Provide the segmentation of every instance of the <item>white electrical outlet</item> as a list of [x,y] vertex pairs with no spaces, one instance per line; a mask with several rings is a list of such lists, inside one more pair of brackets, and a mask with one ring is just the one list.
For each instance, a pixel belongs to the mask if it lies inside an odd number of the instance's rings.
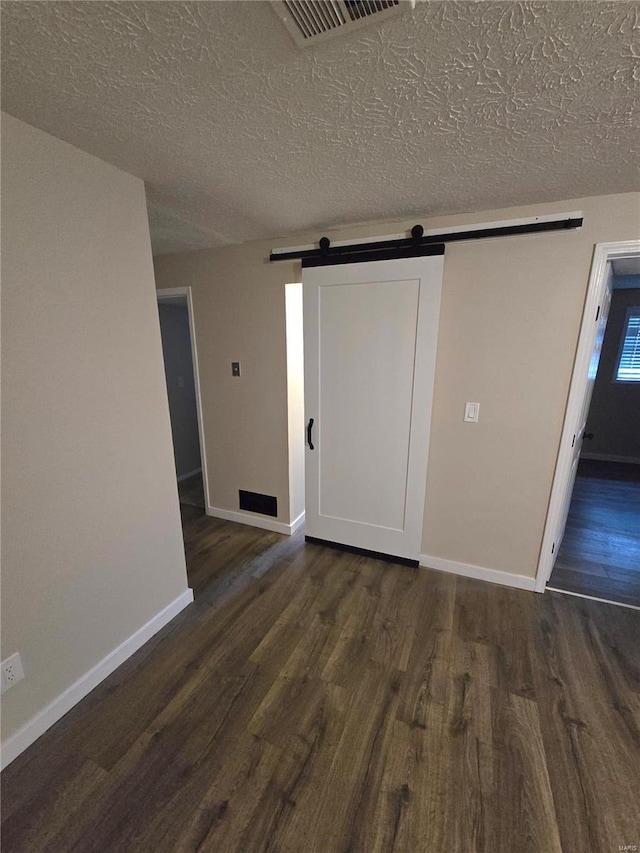
[[1,663],[1,692],[4,693],[11,687],[25,677],[19,653],[15,653]]

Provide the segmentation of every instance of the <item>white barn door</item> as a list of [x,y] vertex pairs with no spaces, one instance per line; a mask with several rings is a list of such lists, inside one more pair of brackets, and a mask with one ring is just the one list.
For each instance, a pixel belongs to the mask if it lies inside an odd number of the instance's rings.
[[415,561],[420,553],[443,265],[443,255],[426,257],[304,268],[303,275],[305,371],[305,411],[307,426],[306,469],[306,536]]

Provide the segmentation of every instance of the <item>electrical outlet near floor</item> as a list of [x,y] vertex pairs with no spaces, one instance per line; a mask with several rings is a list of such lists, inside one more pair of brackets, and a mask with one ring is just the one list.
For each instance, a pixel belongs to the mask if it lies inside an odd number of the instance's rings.
[[4,694],[10,688],[25,677],[19,653],[15,653],[6,659],[1,664],[1,692]]

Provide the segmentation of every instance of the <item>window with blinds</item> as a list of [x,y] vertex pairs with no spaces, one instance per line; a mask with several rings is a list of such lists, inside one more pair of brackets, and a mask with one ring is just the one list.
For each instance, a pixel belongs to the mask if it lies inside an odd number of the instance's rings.
[[640,305],[628,309],[615,377],[616,382],[640,382]]

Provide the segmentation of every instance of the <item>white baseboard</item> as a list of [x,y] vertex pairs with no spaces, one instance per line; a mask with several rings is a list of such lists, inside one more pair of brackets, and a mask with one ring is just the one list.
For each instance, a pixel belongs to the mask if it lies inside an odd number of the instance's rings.
[[419,560],[421,566],[427,567],[450,573],[519,589],[535,591],[535,578],[505,572],[450,560],[421,554]]
[[14,734],[1,744],[1,765],[3,769],[51,727],[107,677],[139,649],[183,609],[193,601],[193,591],[189,588],[123,642],[43,709],[36,714]]
[[588,460],[614,462],[633,464],[640,464],[640,457],[626,456],[596,453],[581,453],[580,458]]
[[291,534],[295,533],[305,522],[305,511],[303,511],[290,525],[291,530]]
[[177,477],[177,482],[181,482],[197,474],[202,472],[202,468],[200,467]]
[[296,519],[290,524],[277,521],[269,517],[245,511],[234,511],[208,505],[206,511],[207,515],[225,520],[256,527],[290,536],[304,521],[304,513]]

